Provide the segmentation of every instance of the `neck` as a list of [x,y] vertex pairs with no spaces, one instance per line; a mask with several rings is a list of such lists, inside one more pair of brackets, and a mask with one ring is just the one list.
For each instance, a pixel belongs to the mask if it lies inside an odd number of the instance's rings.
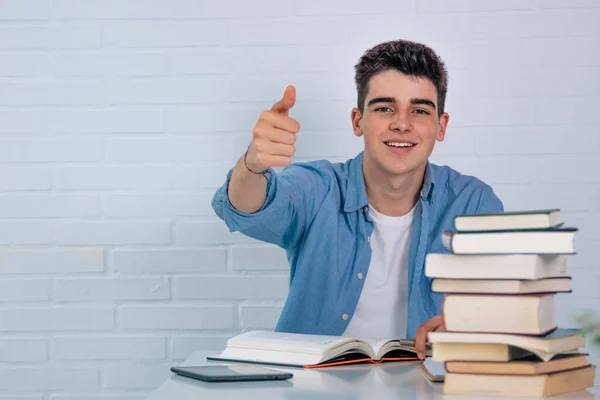
[[393,176],[378,168],[365,157],[363,164],[363,170],[365,181],[367,196],[369,202],[379,213],[389,216],[402,216],[410,212],[418,201],[423,182],[425,170],[425,165],[415,170],[405,174]]

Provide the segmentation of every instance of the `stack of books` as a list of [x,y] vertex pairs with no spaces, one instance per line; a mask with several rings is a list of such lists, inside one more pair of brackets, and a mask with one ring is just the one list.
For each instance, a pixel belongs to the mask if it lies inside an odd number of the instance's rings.
[[585,389],[594,386],[595,366],[588,364],[587,355],[579,350],[585,347],[585,338],[572,329],[559,329],[555,322],[555,294],[571,291],[571,279],[568,274],[567,256],[574,253],[573,240],[577,228],[562,228],[559,210],[538,210],[536,211],[457,216],[454,221],[456,233],[444,233],[442,243],[453,254],[428,254],[426,261],[426,276],[432,278],[432,291],[446,293],[442,307],[442,314],[446,330],[430,333],[428,337],[432,345],[432,360],[444,362],[446,373],[443,393],[463,395],[529,396],[548,396]]

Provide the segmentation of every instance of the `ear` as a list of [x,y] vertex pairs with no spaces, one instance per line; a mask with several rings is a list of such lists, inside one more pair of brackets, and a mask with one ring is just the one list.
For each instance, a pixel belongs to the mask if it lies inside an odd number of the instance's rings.
[[437,141],[443,141],[445,137],[446,131],[447,126],[449,121],[449,115],[448,113],[444,113],[440,116],[439,123],[439,127],[436,136]]
[[355,136],[359,137],[363,135],[363,131],[360,123],[362,119],[362,114],[358,108],[353,108],[351,114],[352,125]]

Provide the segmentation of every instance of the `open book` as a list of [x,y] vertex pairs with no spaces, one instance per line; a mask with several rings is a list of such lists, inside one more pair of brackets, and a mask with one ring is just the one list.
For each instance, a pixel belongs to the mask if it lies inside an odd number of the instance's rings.
[[210,360],[243,362],[313,368],[364,362],[378,363],[385,361],[401,361],[418,360],[414,346],[414,340],[394,339],[364,339],[323,335],[314,335],[261,331],[251,331],[234,337],[228,340],[225,350],[220,355],[206,358]]

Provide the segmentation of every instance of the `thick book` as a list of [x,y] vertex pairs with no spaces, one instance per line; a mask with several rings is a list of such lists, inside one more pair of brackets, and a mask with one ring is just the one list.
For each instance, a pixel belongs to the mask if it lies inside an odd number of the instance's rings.
[[443,362],[434,362],[431,358],[427,358],[418,367],[422,374],[431,382],[444,382],[446,371],[445,366]]
[[587,354],[576,353],[578,354],[561,354],[546,362],[539,360],[536,356],[532,356],[509,362],[491,362],[469,361],[449,361],[445,362],[445,369],[450,373],[473,374],[512,375],[536,375],[545,374],[584,367],[589,365]]
[[559,229],[520,231],[519,230],[507,231],[465,232],[458,233],[446,232],[442,233],[442,243],[444,247],[456,254],[575,254],[573,242],[577,228],[561,228]]
[[563,278],[552,278],[533,280],[505,279],[444,279],[436,278],[431,281],[432,292],[449,293],[496,294],[522,294],[545,293],[562,293],[571,292],[571,277]]
[[533,356],[533,353],[518,347],[508,345],[500,343],[449,343],[439,342],[432,345],[431,360],[441,362],[451,360],[471,361],[492,362],[506,362]]
[[585,339],[578,330],[572,329],[556,329],[548,334],[541,336],[520,335],[491,333],[470,333],[437,331],[428,333],[428,340],[432,346],[432,355],[434,360],[439,361],[450,361],[450,359],[443,359],[436,357],[436,343],[453,343],[474,344],[478,343],[497,344],[516,347],[527,351],[537,356],[544,361],[548,361],[560,353],[571,352],[580,348],[584,348],[586,344]]
[[560,209],[549,209],[545,210],[537,210],[506,212],[465,215],[459,215],[455,217],[454,224],[456,231],[461,232],[487,231],[502,230],[520,230],[543,229],[555,228],[561,225]]
[[568,273],[567,256],[562,255],[462,255],[431,253],[426,256],[425,275],[432,278],[463,279],[540,279],[554,277],[566,277]]
[[391,361],[414,361],[418,360],[414,346],[414,340],[396,339],[367,339],[322,335],[315,335],[275,332],[268,331],[251,331],[236,336],[228,340],[225,349],[220,355],[206,358],[211,360],[255,363],[308,368],[312,368],[359,363],[377,363]]
[[512,397],[546,397],[586,389],[594,386],[595,366],[588,366],[582,368],[546,374],[528,376],[524,375],[500,375],[466,374],[446,373],[443,390],[444,394],[455,395],[466,395]]
[[546,334],[556,329],[554,310],[554,294],[514,295],[457,294],[451,294],[444,297],[442,304],[442,318],[447,331],[464,332],[510,333],[517,334],[540,335]]

